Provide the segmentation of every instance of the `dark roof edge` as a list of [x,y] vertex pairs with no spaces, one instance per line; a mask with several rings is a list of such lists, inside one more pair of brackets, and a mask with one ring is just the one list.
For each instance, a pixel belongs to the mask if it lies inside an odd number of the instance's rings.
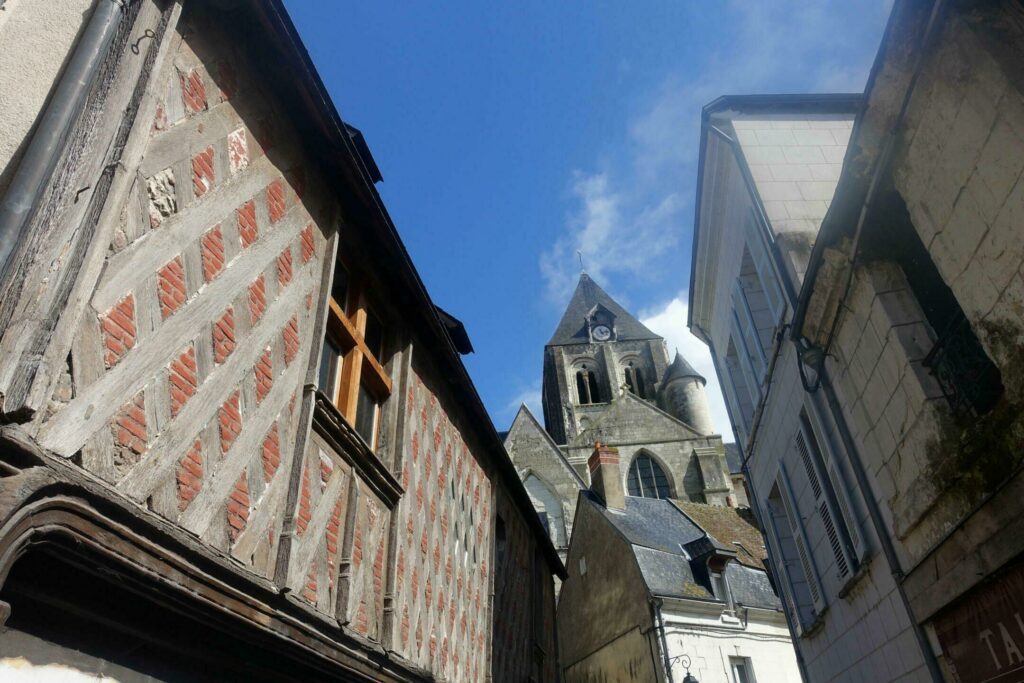
[[723,95],[713,100],[702,108],[702,120],[707,121],[714,114],[729,110],[735,110],[742,113],[805,113],[809,112],[838,113],[844,111],[844,104],[850,112],[859,111],[863,97],[863,93],[796,93],[790,94],[781,93],[777,94],[755,94]]
[[518,505],[555,573],[564,580],[568,575],[549,536],[541,523],[474,385],[398,233],[350,134],[316,69],[314,64],[281,0],[262,2],[250,0],[249,5],[276,26],[299,63],[302,73],[313,90],[310,94],[314,105],[332,126],[331,135],[348,154],[348,162],[354,165],[364,184],[365,199],[377,210],[377,227],[382,230],[388,247],[395,252],[404,270],[401,277],[425,311],[431,335],[438,341],[437,355],[451,367],[451,379],[467,400],[466,407],[480,425],[481,438],[505,481],[512,498]]
[[435,304],[435,307],[454,345],[461,355],[473,353],[474,349],[464,324],[462,321]]

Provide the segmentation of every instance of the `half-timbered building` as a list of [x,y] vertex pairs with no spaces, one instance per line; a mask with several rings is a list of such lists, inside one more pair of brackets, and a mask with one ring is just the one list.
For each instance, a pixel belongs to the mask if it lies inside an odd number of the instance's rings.
[[374,187],[381,176],[360,132],[342,121],[279,1],[70,0],[61,3],[11,2],[0,20],[4,60],[23,63],[0,73],[0,91],[10,115],[0,143],[0,486],[0,670],[58,671],[68,679],[104,674],[123,680],[557,680],[553,577],[565,572],[459,358],[471,349],[462,324],[432,303]]

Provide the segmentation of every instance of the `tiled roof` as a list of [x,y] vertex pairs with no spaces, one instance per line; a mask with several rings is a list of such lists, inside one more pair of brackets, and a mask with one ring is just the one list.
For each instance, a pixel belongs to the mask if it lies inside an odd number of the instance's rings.
[[721,545],[737,551],[737,558],[742,564],[759,569],[764,569],[764,562],[767,558],[763,537],[755,524],[752,512],[748,509],[713,506],[697,503],[674,500],[673,502],[690,520],[717,540]]

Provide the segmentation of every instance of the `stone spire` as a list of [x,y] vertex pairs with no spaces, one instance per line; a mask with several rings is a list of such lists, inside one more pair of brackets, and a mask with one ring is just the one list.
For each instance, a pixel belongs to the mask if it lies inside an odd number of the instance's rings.
[[614,320],[615,341],[662,339],[658,335],[651,331],[613,299],[584,272],[580,276],[576,289],[563,316],[547,346],[556,346],[586,343],[591,341],[587,326],[588,319],[597,311],[603,309],[609,317]]

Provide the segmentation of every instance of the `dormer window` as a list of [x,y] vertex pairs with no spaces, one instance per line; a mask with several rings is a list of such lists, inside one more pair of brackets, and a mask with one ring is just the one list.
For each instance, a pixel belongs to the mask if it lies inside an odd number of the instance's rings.
[[646,388],[642,371],[634,360],[628,360],[624,372],[626,386],[630,392],[640,398],[646,398]]
[[601,398],[599,389],[599,385],[596,374],[589,368],[587,364],[582,364],[576,372],[575,376],[578,399],[581,405],[587,405],[601,402]]

